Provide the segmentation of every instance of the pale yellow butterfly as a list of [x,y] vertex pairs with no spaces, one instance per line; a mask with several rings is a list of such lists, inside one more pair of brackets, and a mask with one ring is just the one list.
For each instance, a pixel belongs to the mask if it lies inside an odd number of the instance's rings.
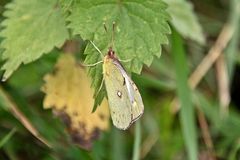
[[[125,130],[130,127],[132,123],[136,121],[139,117],[140,118],[144,111],[144,107],[142,99],[138,89],[134,82],[131,79],[126,72],[124,68],[117,57],[116,57],[115,53],[112,48],[110,46],[108,52],[106,56],[104,56],[104,60],[95,64],[94,65],[98,64],[102,62],[103,62],[103,78],[105,85],[107,93],[108,100],[111,116],[114,126],[120,129]],[[95,44],[91,41],[90,41],[92,44],[100,54],[102,54],[101,52]]]

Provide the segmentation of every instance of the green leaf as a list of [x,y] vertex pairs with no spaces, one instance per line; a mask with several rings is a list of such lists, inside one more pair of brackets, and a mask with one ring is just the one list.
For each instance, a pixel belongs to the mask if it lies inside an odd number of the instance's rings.
[[[119,59],[126,60],[132,60],[127,63],[124,63],[125,68],[131,72],[140,73],[144,64],[149,66],[152,62],[155,56],[160,57],[161,53],[161,44],[169,43],[165,34],[170,33],[170,29],[167,23],[169,17],[166,11],[166,4],[159,0],[148,1],[142,0],[124,0],[120,1],[110,0],[76,0],[70,16],[69,17],[70,24],[69,25],[75,35],[79,34],[85,40],[92,40],[95,44],[102,52],[104,54],[106,54],[111,40],[112,32],[112,25],[115,21],[114,45],[113,47]],[[85,61],[86,64],[93,64],[103,59],[90,42],[85,50],[85,54],[87,54]],[[93,80],[92,85],[95,89],[97,91],[101,83],[102,75],[102,65],[98,65],[95,67],[90,68],[89,73]],[[108,30],[107,34],[102,23],[105,23]]]
[[3,79],[7,79],[22,63],[26,64],[31,62],[41,57],[45,53],[47,53],[52,50],[55,46],[59,47],[63,45],[64,41],[68,38],[68,32],[63,17],[56,0],[16,0],[6,6],[7,10],[2,14],[7,18],[0,25],[5,28],[0,32],[0,37],[4,38],[0,46],[4,51],[2,57],[5,61],[5,64],[1,67],[5,71]]
[[172,40],[172,53],[175,65],[176,77],[177,90],[177,94],[179,98],[181,106],[180,115],[180,122],[182,127],[184,139],[189,159],[192,160],[197,160],[198,151],[197,148],[197,141],[195,121],[194,110],[194,106],[192,105],[191,96],[191,91],[188,85],[188,69],[187,62],[186,53],[183,46],[183,42],[179,34],[175,31],[173,31]]
[[237,55],[239,55],[238,45],[240,40],[239,38],[240,36],[240,16],[239,11],[240,1],[238,0],[233,0],[231,1],[230,2],[230,18],[229,23],[233,28],[234,32],[233,36],[228,45],[226,49],[225,55],[227,64],[228,72],[230,78],[230,82],[233,78],[233,76],[235,69],[237,61],[236,60]]
[[194,12],[193,9],[192,5],[190,2],[183,0],[164,0],[169,6],[168,11],[169,13],[172,18],[170,22],[183,37],[191,39],[201,44],[204,44],[205,42],[205,38],[203,34],[201,26],[198,21],[197,17]]

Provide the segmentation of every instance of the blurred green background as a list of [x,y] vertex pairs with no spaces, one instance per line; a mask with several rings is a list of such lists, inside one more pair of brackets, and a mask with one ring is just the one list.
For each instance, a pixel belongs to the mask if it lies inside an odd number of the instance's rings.
[[[224,159],[235,160],[240,159],[240,98],[240,69],[239,65],[240,59],[239,55],[240,49],[239,39],[240,9],[240,0],[218,0],[186,1],[164,0],[168,5],[167,11],[172,18],[169,23],[171,27],[172,33],[168,35],[169,44],[163,45],[162,53],[160,58],[154,58],[153,62],[150,67],[144,66],[141,75],[132,74],[133,80],[139,88],[145,107],[145,113],[128,131],[120,131],[111,125],[109,130],[101,133],[99,139],[94,141],[92,151],[87,151],[72,143],[68,134],[65,130],[62,122],[57,117],[53,116],[52,111],[43,109],[44,93],[39,90],[44,83],[43,76],[52,71],[55,64],[63,49],[55,49],[34,62],[20,66],[7,81],[0,84],[0,160],[26,160],[39,159],[44,160],[61,159],[65,160],[90,159],[103,160],[108,159],[119,160],[136,159],[163,160],[181,160],[190,159],[213,160]],[[6,0],[0,0],[0,23],[5,19],[3,13],[7,10],[5,6],[13,2]],[[77,37],[70,37],[80,43],[80,47],[77,51],[77,57],[81,57],[86,44]],[[40,136],[53,146],[51,148],[43,143],[36,137]],[[29,132],[28,123],[32,125],[38,133]],[[18,117],[19,112],[26,117],[27,122]],[[5,50],[1,47],[0,53]],[[5,27],[1,26],[0,31]],[[1,42],[4,37],[0,37]],[[5,60],[0,62],[3,64]]]

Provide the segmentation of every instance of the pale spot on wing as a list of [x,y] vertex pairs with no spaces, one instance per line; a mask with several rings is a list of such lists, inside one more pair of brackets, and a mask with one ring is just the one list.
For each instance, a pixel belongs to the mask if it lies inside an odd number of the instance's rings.
[[117,96],[120,98],[122,98],[122,92],[118,91],[117,92]]
[[137,105],[136,101],[133,102],[133,107],[136,107]]

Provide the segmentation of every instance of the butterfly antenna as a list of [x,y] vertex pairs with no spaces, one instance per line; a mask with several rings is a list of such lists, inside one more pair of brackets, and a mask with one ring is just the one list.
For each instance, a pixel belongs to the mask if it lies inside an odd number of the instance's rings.
[[111,40],[112,46],[114,49],[114,40],[115,26],[115,22],[113,22],[112,27],[112,39]]
[[[112,36],[108,43],[108,47],[113,47],[112,44]],[[105,28],[106,33],[108,33],[108,30],[105,22],[103,24],[104,26],[104,30]]]
[[108,32],[105,21],[103,24],[103,25],[106,32],[107,33]]
[[103,57],[103,54],[97,46],[90,40],[90,42],[94,47],[100,54],[103,60],[104,55]]

